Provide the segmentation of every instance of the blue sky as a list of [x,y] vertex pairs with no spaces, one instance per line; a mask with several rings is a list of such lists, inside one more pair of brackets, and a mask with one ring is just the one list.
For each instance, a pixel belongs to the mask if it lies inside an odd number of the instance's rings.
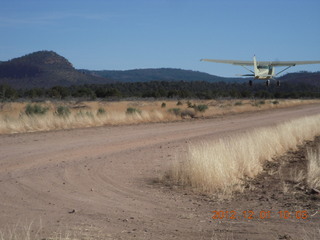
[[[201,62],[201,58],[249,60],[256,54],[258,60],[320,60],[320,0],[270,0],[266,1],[254,0],[113,0],[12,0],[0,0],[0,60],[7,60],[39,50],[52,50],[65,57],[77,68],[83,68],[95,70],[123,70],[141,68],[151,68],[170,67],[201,71],[216,75],[229,77],[239,73],[247,73],[244,69],[238,66]],[[290,71],[320,71],[320,65],[307,65],[294,68]]]

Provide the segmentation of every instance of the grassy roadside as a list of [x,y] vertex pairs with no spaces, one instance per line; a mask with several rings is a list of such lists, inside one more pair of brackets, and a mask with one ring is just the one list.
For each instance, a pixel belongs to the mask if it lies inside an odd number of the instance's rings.
[[108,125],[119,125],[139,123],[158,122],[167,122],[179,120],[186,118],[203,117],[210,117],[233,113],[238,113],[288,107],[293,106],[320,102],[319,100],[182,100],[178,101],[174,100],[168,100],[164,101],[131,101],[109,102],[51,102],[49,101],[41,103],[17,103],[13,102],[5,103],[0,103],[0,134],[5,134],[65,129],[89,127]]
[[[211,142],[203,142],[190,145],[188,151],[182,164],[176,163],[168,173],[167,177],[173,182],[171,183],[190,187],[195,190],[204,193],[208,193],[221,192],[225,194],[230,194],[235,191],[242,191],[246,178],[253,178],[263,170],[263,164],[267,161],[271,161],[273,157],[283,154],[290,149],[294,149],[305,140],[311,140],[316,136],[320,134],[320,115],[305,117],[280,124],[273,127],[260,128],[240,134],[237,134]],[[320,170],[319,151],[310,151],[308,158],[313,159],[310,163],[308,174],[308,180],[311,186],[319,186]]]

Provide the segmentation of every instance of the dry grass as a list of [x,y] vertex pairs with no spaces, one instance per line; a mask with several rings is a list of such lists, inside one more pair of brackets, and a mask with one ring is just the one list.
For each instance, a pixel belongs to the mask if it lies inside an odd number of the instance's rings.
[[42,237],[48,235],[47,233],[44,233],[44,229],[42,226],[41,220],[39,225],[33,222],[29,223],[19,223],[19,222],[15,225],[11,227],[7,227],[0,230],[0,240],[89,240],[108,239],[112,238],[108,236],[102,236],[99,229],[95,227],[90,226],[88,227],[80,226],[76,228],[70,229],[65,225],[66,229],[58,232],[54,232],[50,234],[49,233],[50,237]]
[[309,229],[305,229],[303,228],[300,232],[300,234],[297,234],[296,239],[307,240],[318,240],[320,235],[320,228]]
[[[33,224],[30,224],[21,229],[17,229],[18,226],[17,225],[15,226],[11,229],[5,229],[0,231],[0,240],[33,240],[34,238],[31,233],[31,225]],[[37,234],[38,233],[34,234],[37,235]]]
[[35,234],[29,229],[28,229],[21,230],[14,230],[14,233],[12,230],[5,232],[4,233],[0,232],[0,240],[97,240],[96,236],[84,236],[77,232],[68,232],[61,234],[63,233],[54,233],[52,237],[46,238],[41,237],[39,233]]
[[303,183],[305,179],[305,171],[304,171],[300,169],[294,169],[290,171],[290,180],[297,184],[297,185]]
[[[0,134],[5,134],[63,129],[77,128],[110,125],[118,125],[139,123],[152,122],[164,122],[180,120],[184,118],[201,117],[209,117],[232,113],[236,113],[286,107],[320,102],[316,100],[281,100],[278,104],[274,104],[273,100],[192,100],[183,100],[177,105],[178,101],[174,100],[168,100],[166,101],[131,101],[109,102],[102,101],[100,102],[51,102],[49,101],[37,104],[49,110],[44,114],[39,114],[29,115],[25,114],[26,106],[30,103],[0,103]],[[62,117],[56,114],[57,108],[60,106],[70,109],[70,114]],[[209,107],[203,112],[195,111],[195,109],[188,107],[188,103],[199,106],[204,105]],[[126,113],[128,108],[133,108],[137,110],[131,114]],[[165,107],[162,106],[165,102]]]
[[310,148],[307,149],[307,157],[306,155],[308,162],[307,181],[308,186],[311,188],[313,188],[320,189],[320,144],[318,147],[314,149]]
[[[176,184],[180,184],[186,186],[190,186],[194,189],[206,193],[211,193],[219,191],[228,194],[237,191],[241,191],[244,180],[246,177],[253,178],[261,171],[264,162],[291,149],[295,149],[297,145],[302,143],[306,140],[310,140],[320,133],[320,115],[302,118],[288,122],[272,127],[256,129],[248,132],[224,138],[211,142],[203,142],[190,145],[185,161],[181,164],[177,163],[173,166],[168,176]],[[311,175],[314,176],[319,174],[319,168]],[[318,159],[316,164],[320,164]],[[314,168],[314,162],[311,168]]]
[[[45,114],[37,114],[29,115],[25,114],[25,109],[27,104],[15,103],[8,103],[2,107],[0,118],[0,134],[6,134],[26,132],[43,131],[89,127],[97,126],[110,125],[131,124],[136,123],[149,122],[172,121],[177,119],[177,117],[163,110],[159,107],[147,106],[139,105],[129,102],[108,103],[104,102],[101,103],[97,102],[71,103],[49,103],[38,104],[49,109]],[[57,114],[57,107],[62,106],[70,111],[70,114],[62,115]],[[125,111],[130,107],[143,110],[129,114]]]

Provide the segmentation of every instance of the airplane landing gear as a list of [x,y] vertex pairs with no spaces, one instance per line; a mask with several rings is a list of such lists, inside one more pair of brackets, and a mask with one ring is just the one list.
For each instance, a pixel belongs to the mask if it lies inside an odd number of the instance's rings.
[[280,85],[280,81],[278,79],[276,83],[279,88]]
[[266,83],[267,88],[270,84],[270,80],[267,80]]
[[249,80],[249,86],[252,86],[253,85],[253,81],[251,80]]

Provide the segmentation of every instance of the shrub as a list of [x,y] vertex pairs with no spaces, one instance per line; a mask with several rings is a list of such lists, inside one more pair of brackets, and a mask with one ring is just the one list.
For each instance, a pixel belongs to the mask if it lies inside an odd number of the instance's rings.
[[261,107],[259,103],[260,102],[255,101],[251,103],[251,106],[256,107]]
[[244,104],[240,101],[237,102],[236,101],[234,105],[236,106],[240,106]]
[[205,112],[208,108],[208,106],[204,104],[200,105],[195,105],[194,108],[195,110],[201,112]]
[[186,118],[189,117],[194,118],[196,114],[195,113],[193,110],[189,109],[186,109],[181,112],[181,116],[182,118]]
[[104,108],[99,108],[97,111],[97,115],[102,115],[106,114],[106,112]]
[[94,116],[92,112],[90,111],[86,111],[86,113],[85,113],[88,117],[92,117],[93,119]]
[[181,111],[181,109],[179,108],[172,108],[168,110],[168,112],[176,115],[180,115]]
[[188,108],[192,108],[196,105],[191,105],[193,104],[189,101],[187,103]]
[[77,116],[84,117],[88,116],[89,117],[94,117],[92,112],[90,111],[79,111],[77,114]]
[[183,105],[184,104],[180,101],[178,101],[176,105],[179,106]]
[[274,104],[276,104],[274,105],[281,103],[279,101],[275,100],[271,102]]
[[265,100],[260,100],[259,103],[260,104],[262,105],[265,104]]
[[56,110],[56,114],[59,116],[65,117],[69,116],[71,112],[70,113],[70,109],[66,106],[58,106]]
[[126,114],[132,114],[136,113],[140,114],[141,112],[141,110],[135,108],[129,107],[128,109],[127,107]]
[[33,104],[35,105],[28,104],[25,109],[25,113],[28,115],[43,115],[47,112],[49,108],[47,107],[42,107],[42,106],[38,104]]
[[166,107],[166,103],[164,101],[161,105],[162,108],[165,108]]
[[78,117],[82,117],[86,114],[81,110],[77,112],[76,115]]

